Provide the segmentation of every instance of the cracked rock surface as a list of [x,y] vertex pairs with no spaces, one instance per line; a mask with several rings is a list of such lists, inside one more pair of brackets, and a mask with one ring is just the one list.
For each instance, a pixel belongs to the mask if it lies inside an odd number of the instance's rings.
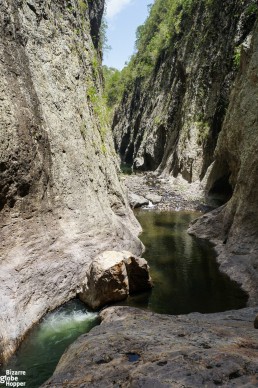
[[126,307],[111,307],[101,312],[102,323],[87,334],[80,337],[75,343],[71,345],[61,359],[54,374],[42,387],[146,387],[213,387],[217,386],[228,387],[253,387],[258,385],[258,333],[253,324],[258,308],[250,308],[222,313],[210,314],[201,314],[195,313],[182,316],[174,316],[160,315],[138,309]]

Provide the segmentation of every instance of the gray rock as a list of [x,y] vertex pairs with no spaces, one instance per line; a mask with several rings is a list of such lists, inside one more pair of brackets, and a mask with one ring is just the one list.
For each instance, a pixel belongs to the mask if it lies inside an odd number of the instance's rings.
[[142,196],[133,193],[129,193],[129,202],[132,208],[136,208],[141,207],[147,205],[148,205],[149,201],[150,200],[148,200]]
[[111,307],[101,312],[102,324],[87,334],[82,336],[70,346],[62,357],[52,377],[42,386],[52,388],[61,386],[82,387],[95,387],[100,388],[115,386],[128,387],[189,387],[193,388],[222,386],[227,387],[240,387],[244,386],[253,387],[258,384],[258,360],[257,356],[258,342],[257,334],[253,327],[253,315],[258,313],[258,308],[241,310],[215,314],[193,314],[181,316],[158,315],[150,312],[126,307]]
[[145,195],[146,199],[147,199],[153,203],[153,204],[157,204],[161,202],[162,198],[163,197],[156,194],[148,193],[149,194]]
[[146,260],[143,258],[139,258],[134,256],[128,252],[123,260],[125,264],[129,282],[129,290],[130,294],[148,290],[152,287],[152,283],[151,278],[149,272],[149,267]]
[[100,93],[101,87],[97,64],[99,55],[96,50],[98,31],[104,6],[104,0],[84,2],[45,1],[33,0],[27,1],[5,0],[0,2],[0,207],[0,362],[15,350],[26,333],[43,315],[76,295],[80,286],[85,278],[91,261],[98,253],[108,249],[129,250],[136,254],[141,254],[141,243],[137,238],[140,228],[129,206],[124,190],[117,177],[118,165],[115,155],[111,132],[96,112],[102,110]]
[[230,200],[223,206],[199,219],[190,229],[191,233],[202,238],[207,238],[214,242],[219,255],[217,259],[220,264],[220,269],[225,272],[233,279],[239,283],[250,296],[249,304],[256,304],[258,299],[258,183],[257,179],[258,173],[258,138],[257,133],[258,111],[257,107],[258,95],[257,79],[258,69],[258,24],[256,23],[250,47],[242,51],[241,57],[240,70],[230,97],[230,101],[222,131],[219,136],[218,143],[215,154],[215,160],[207,180],[207,191],[218,192],[231,196]]
[[107,251],[102,253],[94,259],[90,266],[86,281],[82,291],[79,295],[80,299],[94,309],[101,307],[109,303],[113,303],[125,299],[131,293],[139,292],[151,288],[151,282],[148,265],[145,259],[135,257],[132,253],[124,251],[123,252]]
[[162,54],[153,65],[152,71],[136,79],[124,95],[120,105],[116,110],[113,122],[113,128],[116,149],[120,153],[122,160],[133,164],[134,169],[143,171],[154,170],[174,176],[180,174],[189,182],[197,181],[203,178],[207,169],[214,159],[213,154],[228,104],[231,89],[238,71],[233,61],[236,51],[251,31],[255,20],[255,15],[250,16],[250,10],[253,6],[253,0],[243,0],[225,1],[221,7],[221,1],[217,0],[210,2],[201,0],[192,7],[190,12],[179,5],[178,12],[183,12],[180,27],[180,33],[175,33],[169,46],[163,50]]

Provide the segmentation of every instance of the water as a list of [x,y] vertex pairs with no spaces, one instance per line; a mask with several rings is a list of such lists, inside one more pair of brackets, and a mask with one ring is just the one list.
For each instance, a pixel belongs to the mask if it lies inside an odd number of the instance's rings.
[[247,296],[236,283],[230,280],[228,276],[220,272],[215,258],[216,254],[209,242],[192,237],[187,232],[188,224],[201,214],[194,212],[163,212],[140,210],[136,214],[144,232],[140,237],[146,248],[144,255],[150,266],[151,275],[154,282],[153,291],[129,297],[127,301],[120,304],[149,309],[157,313],[176,314],[184,314],[192,312],[210,313],[242,308],[246,306]]
[[[208,242],[195,239],[187,234],[187,228],[190,222],[200,214],[189,212],[159,212],[151,210],[140,210],[136,213],[144,231],[141,238],[146,247],[145,257],[149,263],[154,286],[153,291],[129,297],[125,302],[120,304],[149,309],[155,312],[171,314],[183,314],[196,311],[206,313],[216,312],[245,307],[248,297],[240,290],[238,286],[225,275],[219,272],[215,257],[215,253],[211,246]],[[26,388],[37,388],[51,376],[61,356],[67,347],[80,335],[87,332],[98,323],[97,314],[88,311],[84,305],[78,300],[74,300],[65,304],[54,312],[49,314],[33,329],[25,340],[16,354],[4,368],[0,371],[0,375],[5,374],[5,369],[20,370],[25,370],[27,374],[25,379],[19,379],[19,381],[26,381]],[[128,353],[128,362],[135,362],[140,357],[135,353]]]
[[82,334],[87,332],[98,323],[97,314],[87,311],[86,307],[78,300],[72,300],[61,307],[54,312],[50,313],[37,325],[33,328],[28,336],[24,341],[18,351],[8,364],[2,368],[0,375],[5,374],[5,369],[22,370],[26,371],[26,378],[20,377],[19,381],[26,381],[26,388],[37,388],[52,375],[59,360],[66,348]]

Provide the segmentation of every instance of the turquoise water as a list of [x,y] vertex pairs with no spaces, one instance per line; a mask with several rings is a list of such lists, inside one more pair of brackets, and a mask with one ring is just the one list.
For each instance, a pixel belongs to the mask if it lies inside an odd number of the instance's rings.
[[26,388],[37,388],[51,376],[61,356],[67,347],[82,334],[87,332],[98,323],[97,314],[88,311],[84,304],[77,300],[72,300],[53,312],[46,315],[44,319],[30,331],[29,335],[23,342],[20,348],[7,365],[3,367],[0,374],[3,375],[7,369],[26,371],[26,376],[18,379],[26,382]]
[[248,297],[235,282],[231,281],[229,277],[219,271],[219,267],[215,260],[216,255],[210,243],[206,241],[194,238],[187,233],[187,229],[190,222],[201,214],[194,212],[160,212],[144,210],[139,210],[136,215],[143,228],[141,239],[147,250],[143,255],[147,260],[150,266],[151,275],[154,282],[153,291],[129,297],[127,301],[120,304],[149,309],[157,313],[176,314],[184,314],[192,312],[210,313],[242,308],[246,306]]
[[[206,313],[236,309],[246,306],[247,297],[236,284],[225,275],[220,273],[215,258],[215,253],[211,246],[208,242],[195,239],[187,233],[187,228],[190,222],[200,214],[190,212],[160,212],[139,210],[136,215],[144,230],[141,238],[146,247],[146,251],[143,256],[148,260],[154,285],[153,291],[131,296],[125,302],[120,304],[143,308],[159,313],[176,314],[183,314],[196,311]],[[37,325],[33,329],[24,341],[16,354],[4,368],[0,374],[5,374],[5,369],[25,370],[27,374],[26,378],[19,381],[26,381],[26,388],[37,388],[51,376],[61,356],[67,347],[80,335],[87,332],[98,323],[97,314],[91,312],[78,300],[74,300],[67,303],[55,311],[49,314]]]

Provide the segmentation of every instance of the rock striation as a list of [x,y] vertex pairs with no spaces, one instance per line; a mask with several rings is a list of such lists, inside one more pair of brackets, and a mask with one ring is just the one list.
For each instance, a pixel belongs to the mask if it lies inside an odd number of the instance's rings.
[[214,314],[200,314],[196,313],[182,316],[174,316],[160,315],[128,307],[111,307],[101,312],[102,323],[87,334],[80,337],[75,343],[70,346],[62,357],[52,377],[42,387],[110,387],[114,386],[127,387],[214,387],[218,386],[227,387],[255,387],[258,382],[258,361],[257,357],[258,341],[257,332],[253,326],[253,319],[258,310],[253,308]]
[[105,0],[92,1],[78,0],[41,1],[37,0],[1,0],[0,5],[0,160],[0,287],[1,291],[0,312],[0,349],[1,359],[9,356],[16,348],[27,331],[47,312],[75,296],[85,278],[91,261],[99,252],[109,249],[128,250],[137,255],[143,249],[137,237],[140,228],[131,211],[117,176],[118,169],[111,134],[105,122],[101,97],[101,75],[99,71],[100,46],[99,41],[99,31]]
[[137,170],[154,170],[175,176],[182,175],[189,183],[202,179],[213,160],[213,155],[228,105],[229,94],[238,69],[238,56],[241,45],[248,41],[255,19],[256,2],[251,0],[225,0],[222,7],[220,0],[206,1],[191,1],[191,9],[182,13],[182,2],[179,1],[175,16],[177,25],[168,47],[161,52],[152,70],[151,75],[141,76],[135,79],[133,86],[125,91],[122,101],[114,114],[113,127],[116,149],[121,156],[122,161],[132,165]]
[[95,258],[91,264],[84,284],[83,285],[82,290],[79,294],[80,299],[92,308],[95,309],[99,308],[109,303],[112,303],[126,299],[129,294],[131,294],[147,290],[151,288],[152,284],[149,272],[149,268],[145,259],[136,257],[131,253],[124,251],[120,252],[114,251],[105,251]]
[[220,268],[241,284],[244,289],[250,296],[249,303],[257,303],[258,299],[258,188],[257,180],[258,166],[257,150],[258,146],[257,126],[258,116],[258,25],[256,22],[252,40],[242,49],[241,60],[241,68],[230,97],[230,102],[223,127],[218,140],[218,144],[215,153],[215,161],[211,168],[207,182],[207,189],[218,188],[225,180],[227,175],[233,192],[231,199],[223,206],[204,216],[190,227],[190,233],[213,241],[216,245],[218,253],[218,260],[221,264]]

